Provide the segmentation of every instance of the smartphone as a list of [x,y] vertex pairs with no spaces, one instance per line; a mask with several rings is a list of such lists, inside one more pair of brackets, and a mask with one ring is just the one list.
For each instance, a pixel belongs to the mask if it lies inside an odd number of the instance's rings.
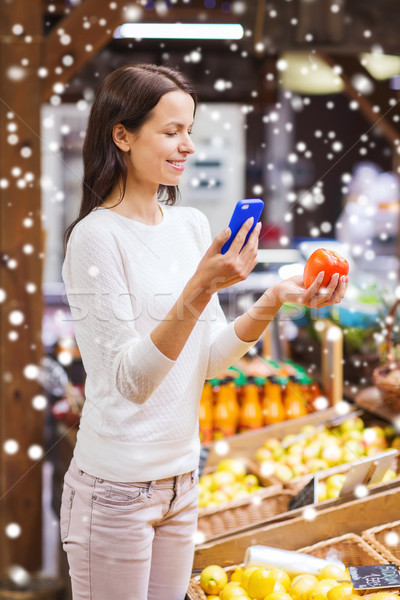
[[237,202],[233,213],[229,223],[229,227],[231,230],[231,234],[229,238],[222,247],[221,252],[223,255],[228,251],[237,233],[247,219],[253,217],[254,221],[247,235],[243,246],[246,244],[250,235],[257,223],[261,215],[264,205],[264,201],[260,199],[245,199]]

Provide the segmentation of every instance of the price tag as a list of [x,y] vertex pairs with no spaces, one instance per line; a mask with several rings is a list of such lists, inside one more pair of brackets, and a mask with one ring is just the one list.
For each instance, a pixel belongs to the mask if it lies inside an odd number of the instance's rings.
[[352,566],[348,568],[354,589],[366,589],[385,588],[400,587],[400,576],[397,565],[391,564],[384,564],[382,565],[360,566]]
[[315,503],[318,501],[318,475],[315,475],[308,483],[305,487],[300,490],[297,495],[293,497],[289,504],[289,510],[293,510],[300,507]]
[[353,464],[347,475],[340,492],[339,496],[343,497],[354,493],[355,488],[360,485],[367,485],[377,483],[383,476],[386,471],[390,466],[393,459],[398,453],[398,452],[395,448],[369,458],[364,458]]

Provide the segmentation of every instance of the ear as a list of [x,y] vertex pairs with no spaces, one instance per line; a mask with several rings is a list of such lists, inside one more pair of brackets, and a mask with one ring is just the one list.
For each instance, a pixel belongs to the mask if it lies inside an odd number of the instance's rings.
[[113,140],[116,146],[124,152],[129,152],[130,148],[129,136],[128,132],[123,125],[120,123],[113,127],[112,134]]

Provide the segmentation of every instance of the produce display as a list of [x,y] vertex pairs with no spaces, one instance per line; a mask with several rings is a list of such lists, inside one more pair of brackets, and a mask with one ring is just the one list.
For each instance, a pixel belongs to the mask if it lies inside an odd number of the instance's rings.
[[366,427],[362,419],[358,417],[354,417],[345,421],[338,426],[330,428],[324,426],[306,425],[300,431],[300,435],[289,434],[281,440],[271,437],[267,438],[255,454],[255,458],[260,465],[263,476],[274,476],[283,482],[290,482],[292,479],[358,460],[363,457],[370,457],[383,452],[390,447],[399,448],[400,438],[395,436],[395,431],[391,426],[383,427],[379,425]]
[[202,475],[199,480],[199,508],[214,506],[239,498],[246,496],[263,488],[260,484],[258,477],[250,473],[248,474],[245,466],[242,461],[235,459],[224,459],[218,464],[217,468],[213,473]]
[[[319,502],[329,499],[333,499],[339,497],[340,492],[346,478],[346,474],[338,473],[329,476],[325,481],[318,481],[317,491],[318,497]],[[386,483],[398,477],[397,473],[392,469],[388,468],[381,480],[376,483]]]
[[[269,568],[253,566],[248,567],[242,566],[236,567],[228,578],[227,572],[218,565],[210,565],[204,568],[200,575],[200,586],[207,595],[208,600],[340,600],[359,600],[360,596],[353,588],[348,571],[341,568],[335,564],[328,564],[316,575],[304,573],[291,577],[287,571],[281,568]],[[381,592],[370,596],[370,600],[398,600],[399,596],[393,593],[385,592],[383,597]]]

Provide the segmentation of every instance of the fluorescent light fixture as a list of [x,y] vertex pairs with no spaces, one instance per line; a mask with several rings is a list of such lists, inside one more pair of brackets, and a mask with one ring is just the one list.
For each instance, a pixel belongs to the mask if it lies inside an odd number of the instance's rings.
[[344,90],[344,82],[334,70],[319,57],[309,52],[294,51],[285,53],[280,57],[277,66],[280,71],[280,79],[284,88],[290,91],[302,94],[331,94],[340,92]]
[[243,38],[244,32],[243,28],[241,24],[213,23],[123,23],[114,33],[114,38],[158,39],[200,39],[205,40],[209,39],[232,40],[238,40]]
[[400,75],[400,56],[396,55],[388,55],[377,53],[365,53],[361,55],[361,63],[374,78],[378,80],[383,80]]

